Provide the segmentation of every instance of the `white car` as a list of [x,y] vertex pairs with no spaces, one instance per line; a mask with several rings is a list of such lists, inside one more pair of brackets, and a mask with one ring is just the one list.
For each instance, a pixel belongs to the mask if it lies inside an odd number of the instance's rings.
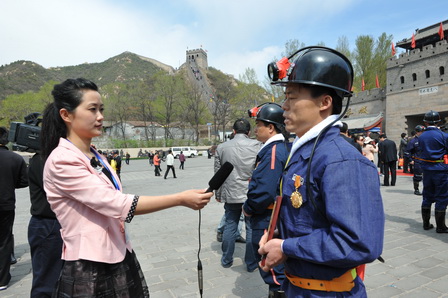
[[198,155],[198,154],[197,150],[190,147],[171,147],[171,149],[175,158],[178,158],[181,152],[187,157],[194,157]]

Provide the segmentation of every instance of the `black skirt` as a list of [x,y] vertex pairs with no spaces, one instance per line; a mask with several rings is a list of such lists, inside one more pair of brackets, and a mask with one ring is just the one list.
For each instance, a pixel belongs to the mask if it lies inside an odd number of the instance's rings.
[[108,297],[128,297],[130,298],[149,297],[149,290],[139,263],[134,252],[127,251],[125,258],[122,262],[115,264],[110,264],[85,260],[69,261],[65,261],[61,274],[57,283],[53,297],[61,298],[74,297],[93,297],[97,298]]

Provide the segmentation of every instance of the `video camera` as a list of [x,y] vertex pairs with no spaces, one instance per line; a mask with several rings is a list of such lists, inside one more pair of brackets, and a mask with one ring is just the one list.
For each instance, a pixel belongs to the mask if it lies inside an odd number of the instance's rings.
[[33,151],[40,150],[40,136],[41,128],[39,125],[42,121],[42,119],[38,117],[42,114],[35,112],[24,117],[26,123],[16,122],[11,122],[8,138],[9,141],[14,143],[13,146],[13,150],[22,151]]

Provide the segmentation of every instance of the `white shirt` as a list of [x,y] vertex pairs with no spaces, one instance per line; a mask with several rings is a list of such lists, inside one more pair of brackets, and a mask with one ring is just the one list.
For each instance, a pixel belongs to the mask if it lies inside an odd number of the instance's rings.
[[168,166],[172,166],[174,163],[174,157],[172,153],[170,154],[168,154],[166,159],[166,163]]

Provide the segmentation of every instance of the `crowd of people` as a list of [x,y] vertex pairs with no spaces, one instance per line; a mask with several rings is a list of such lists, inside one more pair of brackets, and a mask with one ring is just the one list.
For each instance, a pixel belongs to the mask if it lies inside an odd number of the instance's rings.
[[[229,161],[234,169],[215,194],[216,201],[223,203],[224,213],[218,232],[222,250],[221,264],[224,269],[232,267],[236,241],[245,242],[244,262],[248,272],[258,272],[269,288],[268,297],[366,297],[364,281],[364,265],[382,257],[385,217],[380,189],[382,174],[384,186],[396,186],[396,171],[398,167],[413,173],[414,193],[423,196],[421,211],[424,230],[431,230],[431,206],[435,204],[436,233],[448,233],[445,216],[448,199],[448,135],[438,128],[442,117],[435,111],[428,112],[410,140],[403,134],[399,147],[382,132],[375,139],[373,134],[349,135],[348,125],[343,122],[343,98],[352,96],[353,67],[346,57],[333,49],[318,46],[306,47],[268,67],[271,83],[285,87],[285,98],[282,104],[265,103],[248,111],[249,117],[255,119],[255,139],[250,137],[251,125],[248,119],[242,117],[234,122],[232,137],[216,147],[213,154],[215,173]],[[7,130],[0,128],[0,158],[8,162],[2,164],[0,183],[4,191],[0,198],[0,290],[6,290],[11,277],[9,271],[13,253],[12,225],[14,220],[15,189],[29,186],[32,206],[29,233],[33,271],[32,297],[149,297],[149,290],[136,255],[128,238],[126,225],[132,222],[133,217],[179,206],[200,210],[208,204],[214,193],[203,189],[187,190],[179,193],[156,196],[123,193],[120,177],[122,157],[129,163],[130,155],[114,150],[109,154],[97,151],[90,141],[102,133],[104,105],[96,83],[78,77],[53,86],[53,100],[44,111],[41,136],[41,150],[31,159],[28,169],[22,158],[7,150]],[[161,176],[161,161],[166,158],[165,180],[170,170],[176,179],[173,152],[147,154],[150,165],[154,165],[155,176]],[[184,170],[185,157],[181,152],[179,169]],[[246,239],[241,236],[240,223],[245,223]],[[423,181],[422,194],[419,189],[419,181]],[[290,143],[290,132],[296,136]]]

